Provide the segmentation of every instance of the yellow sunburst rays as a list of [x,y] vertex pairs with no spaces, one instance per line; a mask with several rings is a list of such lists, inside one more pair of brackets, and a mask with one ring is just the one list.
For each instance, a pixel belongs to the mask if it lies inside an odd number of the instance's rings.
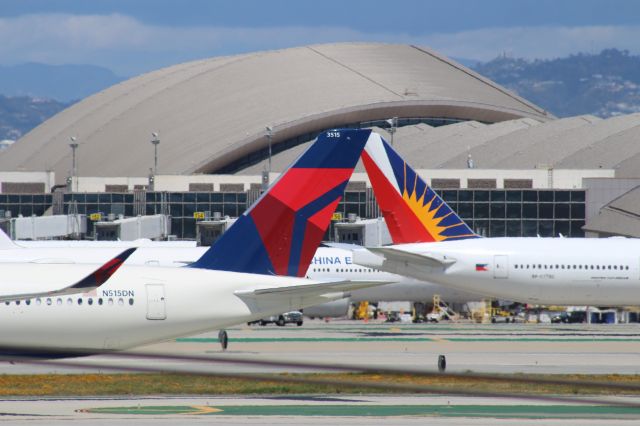
[[431,208],[437,196],[434,192],[432,197],[425,203],[425,197],[429,186],[425,185],[422,193],[418,198],[417,190],[418,176],[415,172],[413,187],[409,193],[407,186],[407,165],[405,161],[404,170],[403,199],[411,209],[427,231],[433,237],[435,241],[442,241],[451,238],[440,234],[449,228],[460,225],[458,224],[447,226],[439,225],[445,218],[453,214],[452,211],[441,217],[435,217],[444,204],[442,203],[436,207]]

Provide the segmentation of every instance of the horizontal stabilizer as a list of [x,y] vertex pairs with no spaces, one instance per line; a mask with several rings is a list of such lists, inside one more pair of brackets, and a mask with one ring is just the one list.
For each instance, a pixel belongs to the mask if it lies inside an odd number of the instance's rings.
[[366,281],[347,280],[343,281],[321,282],[314,282],[307,284],[278,287],[263,288],[251,290],[238,290],[233,293],[240,297],[259,298],[266,298],[299,297],[305,297],[322,295],[326,293],[346,292],[364,288],[373,287],[387,284],[391,281]]
[[0,249],[14,249],[19,247],[18,245],[13,242],[5,232],[1,229],[0,230]]
[[396,266],[402,265],[406,266],[410,264],[414,266],[431,268],[435,267],[446,268],[457,261],[454,259],[445,257],[441,255],[437,255],[426,253],[414,253],[391,247],[372,247],[365,250],[355,250],[353,257],[354,263],[376,268],[380,268],[383,264],[387,265],[392,264]]
[[53,297],[71,294],[85,293],[96,289],[105,283],[137,248],[129,248],[104,264],[79,281],[70,286],[61,289],[41,292],[25,293],[21,294],[3,295],[0,296],[0,302],[4,302],[11,301],[29,299],[39,297]]

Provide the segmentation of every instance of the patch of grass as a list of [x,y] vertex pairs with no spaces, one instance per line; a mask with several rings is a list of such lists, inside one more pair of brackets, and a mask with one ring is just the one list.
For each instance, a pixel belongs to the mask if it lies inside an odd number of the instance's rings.
[[[183,394],[187,395],[264,394],[321,394],[398,393],[393,389],[372,389],[365,386],[351,385],[288,383],[277,381],[262,381],[181,374],[71,374],[67,375],[47,374],[45,375],[0,375],[0,396],[70,396]],[[460,377],[419,377],[407,375],[391,375],[348,373],[334,374],[273,374],[273,378],[280,379],[289,377],[295,380],[302,379],[348,381],[363,384],[367,382],[417,385],[425,388],[454,389],[464,389],[470,391],[539,394],[584,395],[607,395],[640,393],[624,390],[589,388],[571,385],[560,386],[505,382],[492,380]],[[596,381],[607,383],[620,383],[640,385],[640,375],[519,375],[520,379],[527,377],[567,380]]]

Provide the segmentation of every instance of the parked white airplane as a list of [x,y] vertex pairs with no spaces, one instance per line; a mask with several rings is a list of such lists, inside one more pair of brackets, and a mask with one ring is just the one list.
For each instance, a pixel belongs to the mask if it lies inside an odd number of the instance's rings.
[[126,248],[134,247],[138,249],[127,258],[126,265],[135,265],[176,267],[188,265],[198,260],[206,251],[209,247],[197,247],[195,241],[165,242],[158,242],[146,240],[126,241],[68,241],[64,240],[26,241],[12,241],[5,233],[0,230],[0,263],[16,263],[27,262],[44,264],[49,263],[72,264],[100,264],[115,256]]
[[380,280],[390,283],[380,286],[372,287],[351,291],[349,298],[304,309],[305,315],[322,317],[331,316],[343,316],[347,314],[350,303],[365,302],[401,301],[416,302],[431,302],[435,294],[440,296],[443,301],[450,303],[463,303],[482,300],[483,296],[479,294],[408,277],[353,263],[353,245],[348,248],[334,247],[320,247],[317,251],[307,272],[309,278],[320,281],[327,281],[342,279],[356,281],[371,281]]
[[126,252],[96,270],[89,265],[14,263],[0,263],[0,308],[0,345],[7,351],[49,353],[62,350],[70,352],[116,350],[224,327],[295,309],[345,297],[350,290],[381,283],[317,282],[302,278],[338,204],[369,134],[351,130],[337,130],[324,133],[269,190],[195,263],[183,268],[122,266],[114,273],[130,252]]
[[380,136],[373,134],[361,156],[394,242],[393,246],[373,248],[354,252],[354,262],[367,266],[501,299],[540,304],[618,306],[640,304],[640,240],[615,237],[606,239],[562,238],[479,238]]

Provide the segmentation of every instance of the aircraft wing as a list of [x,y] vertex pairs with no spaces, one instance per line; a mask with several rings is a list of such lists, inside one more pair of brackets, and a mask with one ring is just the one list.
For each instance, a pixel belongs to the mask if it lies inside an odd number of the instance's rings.
[[238,290],[233,293],[240,297],[259,298],[272,298],[293,297],[291,296],[301,297],[318,296],[330,293],[343,292],[347,292],[359,289],[383,285],[391,283],[390,281],[366,281],[345,280],[341,281],[319,282],[290,286],[263,288],[251,290]]
[[353,257],[354,263],[376,268],[384,265],[393,265],[394,267],[411,265],[421,267],[440,267],[445,268],[456,262],[457,260],[439,255],[427,253],[415,253],[392,247],[372,247],[365,250],[355,250]]
[[85,293],[96,289],[105,283],[137,248],[129,248],[104,264],[79,281],[67,287],[55,290],[42,292],[5,295],[0,295],[0,302],[28,299],[36,297],[52,297],[66,295],[70,294]]

